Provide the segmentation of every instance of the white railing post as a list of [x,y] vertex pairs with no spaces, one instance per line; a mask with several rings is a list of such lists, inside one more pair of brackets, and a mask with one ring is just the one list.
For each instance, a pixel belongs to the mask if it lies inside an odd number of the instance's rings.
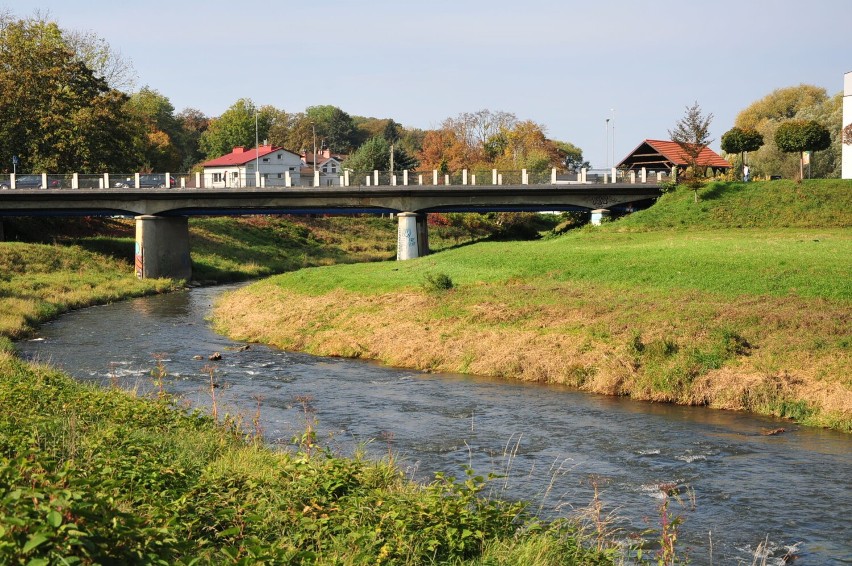
[[471,176],[471,185],[474,186],[476,185],[476,176],[477,175],[473,174]]
[[260,188],[261,184],[261,180],[260,171],[258,170],[256,171],[255,172],[255,186],[256,188]]
[[434,169],[433,170],[433,185],[436,186],[438,185],[438,171]]
[[662,183],[662,179],[663,175],[661,171],[658,171],[657,174],[657,181],[659,183],[657,184]]
[[201,173],[196,171],[195,176],[195,188],[202,188],[201,177]]
[[463,169],[462,176],[462,184],[466,186],[468,183],[468,171],[467,169]]
[[78,173],[74,173],[72,174],[71,187],[73,189],[78,189],[79,187],[79,182]]
[[392,175],[391,178],[391,185],[393,186],[397,186],[397,175]]
[[605,172],[603,176],[603,184],[608,184],[609,173]]
[[642,167],[641,170],[641,182],[644,183],[642,184],[647,183],[647,169],[644,167]]
[[552,168],[551,173],[551,184],[556,184],[557,182],[557,170],[556,168]]
[[524,185],[529,185],[529,183],[528,174],[526,169],[522,169],[522,173],[521,184]]
[[631,170],[630,173],[630,182],[631,184],[635,184],[636,182],[636,174],[635,170]]
[[320,172],[321,171],[318,170],[314,171],[313,180],[313,186],[315,187],[319,187],[320,185]]
[[186,187],[186,176],[180,176],[180,187],[181,189],[185,189]]
[[449,186],[450,184],[450,176],[449,174],[445,174],[444,179],[444,184],[445,186]]
[[497,174],[497,169],[492,169],[492,185],[497,185],[497,178],[498,172]]
[[366,183],[365,183],[367,187],[370,187],[371,185],[371,176],[369,175],[367,175],[365,179],[366,179]]
[[503,183],[503,177],[502,173],[498,173],[497,178],[497,185],[502,185]]
[[374,178],[374,185],[377,186],[379,185],[379,172],[378,170],[374,170],[373,174]]
[[612,167],[611,170],[611,175],[612,183],[616,183],[617,181],[617,171],[615,167]]
[[139,190],[140,186],[140,175],[138,172],[134,174],[134,188]]
[[42,177],[41,186],[44,188],[48,188],[47,172],[43,172],[41,176]]
[[103,180],[103,187],[100,188],[108,188],[110,187],[109,180],[109,173],[105,173],[104,172],[102,182]]
[[345,187],[346,186],[350,186],[350,172],[347,168],[344,172],[343,178]]
[[422,186],[423,184],[423,176],[424,175],[420,174],[418,176],[418,185]]
[[287,187],[291,187],[292,185],[292,179],[291,174],[289,170],[286,170],[284,174],[284,178],[285,188]]
[[403,185],[408,187],[409,183],[409,172],[406,168],[403,172]]
[[587,181],[587,168],[581,168],[580,173],[580,179],[581,183],[586,183]]

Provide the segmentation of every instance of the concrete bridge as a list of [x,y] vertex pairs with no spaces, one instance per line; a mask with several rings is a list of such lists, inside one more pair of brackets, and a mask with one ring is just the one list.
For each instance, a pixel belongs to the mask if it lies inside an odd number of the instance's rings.
[[611,209],[618,209],[640,201],[656,198],[660,193],[658,184],[611,184],[463,186],[400,186],[264,189],[15,189],[0,191],[0,216],[131,216],[136,218],[136,268],[138,277],[157,277],[192,278],[189,251],[188,217],[196,215],[308,214],[396,213],[399,219],[397,259],[404,260],[428,254],[427,212],[544,211],[591,210],[598,220]]

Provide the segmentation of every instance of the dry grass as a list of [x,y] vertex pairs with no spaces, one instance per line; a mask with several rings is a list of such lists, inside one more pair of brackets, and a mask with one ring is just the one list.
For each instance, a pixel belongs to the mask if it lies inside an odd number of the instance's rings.
[[568,385],[592,392],[633,397],[639,399],[700,405],[797,417],[806,422],[846,429],[852,417],[852,384],[848,375],[850,320],[847,304],[820,299],[756,297],[720,298],[694,292],[670,293],[666,297],[638,292],[622,297],[586,285],[564,283],[540,289],[515,283],[471,286],[438,295],[412,291],[367,295],[338,290],[319,296],[295,295],[268,282],[224,297],[214,313],[219,328],[238,339],[271,343],[286,349],[301,350],[320,355],[371,358],[395,366],[434,371],[457,372]]

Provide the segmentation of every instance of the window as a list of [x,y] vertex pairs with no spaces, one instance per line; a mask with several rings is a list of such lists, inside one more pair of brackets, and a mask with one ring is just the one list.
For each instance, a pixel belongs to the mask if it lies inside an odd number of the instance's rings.
[[282,178],[282,174],[280,173],[278,173],[277,175],[277,179],[278,177],[279,179]]
[[337,173],[337,169],[336,166],[332,166],[331,172],[333,173]]
[[323,174],[324,173],[328,173],[328,167],[324,166],[322,169]]
[[268,163],[269,162],[269,158],[264,158],[261,160],[265,163]]
[[280,160],[282,159],[282,154],[278,153],[280,154],[277,154],[277,159]]
[[295,172],[295,167],[289,167],[289,171],[293,172],[294,170]]

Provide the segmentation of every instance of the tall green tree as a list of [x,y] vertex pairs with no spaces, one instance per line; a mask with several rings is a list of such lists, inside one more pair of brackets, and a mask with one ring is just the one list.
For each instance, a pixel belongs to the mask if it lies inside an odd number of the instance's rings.
[[4,20],[0,26],[0,156],[3,170],[11,170],[11,155],[19,156],[21,171],[45,171],[93,173],[111,170],[133,170],[142,160],[136,141],[142,132],[126,108],[127,95],[109,87],[106,81],[86,65],[65,39],[63,32],[56,23],[34,18],[22,20]]
[[242,146],[247,148],[255,146],[256,136],[261,141],[268,138],[269,123],[265,120],[262,125],[259,112],[257,122],[258,130],[256,135],[256,122],[255,115],[259,111],[250,99],[242,98],[235,103],[219,117],[212,120],[207,130],[200,137],[200,148],[209,160],[231,152],[235,146]]
[[174,108],[169,99],[158,92],[146,86],[136,93],[132,94],[128,103],[130,109],[145,129],[145,135],[142,142],[144,149],[145,161],[144,168],[154,171],[178,171],[185,160],[181,140],[183,133],[179,122],[174,115]]
[[699,166],[698,160],[701,153],[713,140],[710,136],[710,127],[713,117],[712,113],[705,116],[697,100],[693,105],[685,108],[684,116],[676,122],[675,128],[669,131],[670,139],[678,144],[684,155],[688,165],[685,179],[687,184],[694,190],[694,199],[697,203],[697,190],[702,186],[704,174],[703,167]]
[[737,115],[734,125],[743,129],[754,129],[763,136],[765,143],[759,150],[749,154],[749,166],[753,174],[758,176],[781,175],[792,178],[800,172],[799,160],[795,154],[782,152],[775,143],[775,132],[783,122],[793,119],[818,121],[832,133],[833,144],[830,150],[818,153],[811,167],[815,176],[824,177],[840,177],[840,149],[839,140],[842,116],[842,94],[829,98],[825,89],[812,85],[803,84],[777,89],[749,105]]
[[313,126],[319,139],[318,146],[326,147],[336,153],[348,153],[358,145],[358,133],[352,117],[338,107],[329,105],[307,107],[305,114],[306,118]]
[[205,157],[200,148],[200,140],[201,136],[208,128],[210,120],[202,111],[194,108],[186,108],[176,115],[176,119],[181,129],[181,143],[184,160],[180,168],[180,172],[189,171]]
[[815,121],[791,120],[780,125],[775,134],[775,143],[781,151],[799,154],[800,162],[799,178],[803,178],[803,155],[805,151],[821,151],[829,148],[831,144],[831,136],[827,129]]
[[739,154],[742,167],[745,167],[744,153],[749,152],[758,151],[764,144],[763,136],[754,129],[745,130],[741,128],[735,127],[722,134],[721,143],[721,149],[727,153],[735,154]]
[[[374,136],[363,144],[345,160],[344,167],[356,172],[367,172],[376,170],[383,171],[390,171],[391,144],[382,136]],[[415,170],[419,163],[401,147],[393,145],[393,171]]]

